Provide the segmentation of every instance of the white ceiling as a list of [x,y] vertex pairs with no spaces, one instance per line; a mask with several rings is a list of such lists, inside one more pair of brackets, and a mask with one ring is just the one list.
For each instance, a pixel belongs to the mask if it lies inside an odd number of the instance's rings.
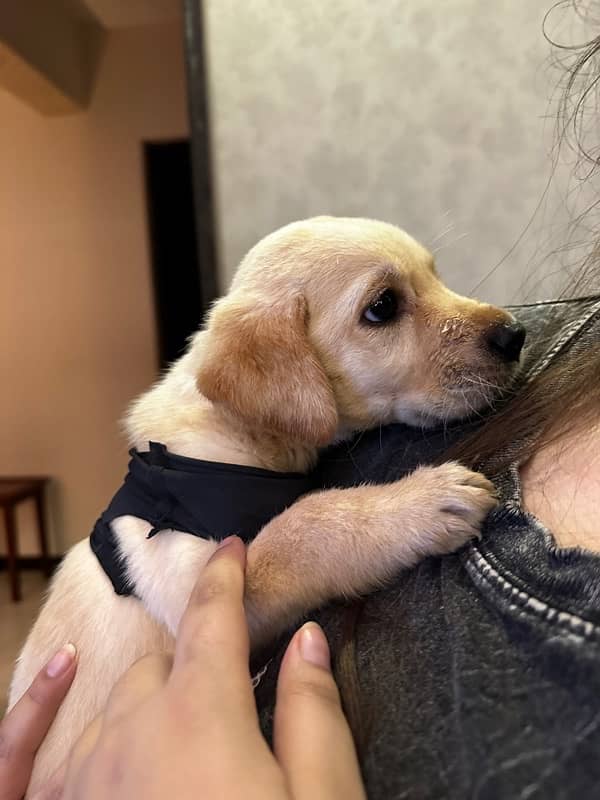
[[182,13],[182,0],[82,0],[82,4],[87,7],[103,26],[109,29],[155,24],[159,24],[176,20],[180,18]]

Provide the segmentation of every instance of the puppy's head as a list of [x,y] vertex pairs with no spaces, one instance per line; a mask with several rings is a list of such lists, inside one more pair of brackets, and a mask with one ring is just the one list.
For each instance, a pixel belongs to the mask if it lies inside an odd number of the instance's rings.
[[410,236],[394,226],[372,220],[322,217],[290,225],[263,239],[244,259],[227,296],[217,303],[210,314],[197,385],[204,396],[250,423],[307,444],[322,445],[334,440],[335,435],[394,421],[428,426],[470,414],[488,404],[512,380],[523,344],[524,330],[504,310],[457,295],[445,287],[437,276],[432,256]]

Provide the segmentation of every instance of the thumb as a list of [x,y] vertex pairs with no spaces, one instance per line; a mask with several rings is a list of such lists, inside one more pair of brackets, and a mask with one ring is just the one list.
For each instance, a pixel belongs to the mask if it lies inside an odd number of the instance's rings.
[[364,800],[365,794],[350,729],[343,713],[338,689],[331,673],[329,647],[323,631],[316,623],[308,622],[294,635],[286,651],[279,674],[274,726],[274,749],[276,757],[284,771],[294,800],[303,800],[318,797],[322,800]]

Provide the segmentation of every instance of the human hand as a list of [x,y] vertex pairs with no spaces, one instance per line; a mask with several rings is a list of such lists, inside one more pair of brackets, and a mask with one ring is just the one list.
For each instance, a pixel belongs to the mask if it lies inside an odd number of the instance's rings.
[[325,636],[315,623],[307,623],[291,640],[282,663],[278,683],[274,730],[274,754],[270,751],[259,728],[248,665],[249,643],[243,603],[245,547],[237,537],[231,537],[216,551],[203,572],[180,624],[174,656],[150,656],[136,663],[115,686],[104,713],[87,731],[71,753],[62,800],[129,800],[134,797],[184,800],[200,796],[222,800],[361,800],[365,798],[352,739],[329,666],[329,652]]
[[68,644],[59,651],[38,674],[27,691],[6,715],[0,723],[0,800],[20,800],[25,794],[31,774],[35,755],[49,729],[62,702],[70,687],[76,672],[76,652],[73,644]]

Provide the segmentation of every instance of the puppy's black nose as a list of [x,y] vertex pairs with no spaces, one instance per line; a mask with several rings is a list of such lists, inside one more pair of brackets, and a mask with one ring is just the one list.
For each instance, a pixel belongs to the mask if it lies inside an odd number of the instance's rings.
[[523,325],[515,321],[512,323],[503,323],[495,325],[486,335],[487,344],[491,351],[506,362],[518,361],[526,336],[526,331]]

